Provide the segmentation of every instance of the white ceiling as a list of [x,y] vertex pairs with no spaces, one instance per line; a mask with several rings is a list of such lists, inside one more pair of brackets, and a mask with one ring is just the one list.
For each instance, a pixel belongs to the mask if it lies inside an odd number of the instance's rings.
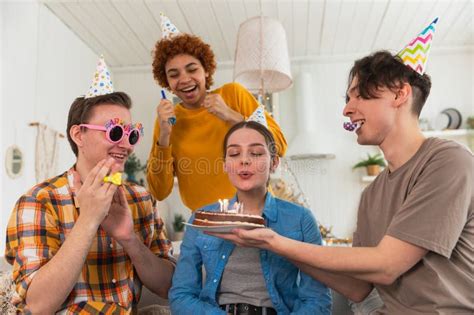
[[434,41],[438,49],[453,49],[458,50],[471,49],[474,45],[473,0],[298,0],[98,0],[40,0],[97,54],[104,54],[110,67],[121,67],[147,66],[151,64],[151,52],[156,41],[161,38],[160,21],[160,12],[164,12],[181,31],[192,33],[201,37],[212,46],[219,62],[228,64],[233,61],[238,28],[243,21],[259,14],[262,6],[263,14],[280,20],[286,30],[290,55],[293,60],[323,56],[359,54],[379,49],[399,50],[414,37],[438,15],[439,19]]

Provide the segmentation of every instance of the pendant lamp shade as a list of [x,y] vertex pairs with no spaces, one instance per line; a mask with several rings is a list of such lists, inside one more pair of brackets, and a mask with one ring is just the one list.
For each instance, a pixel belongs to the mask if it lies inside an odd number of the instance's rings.
[[237,37],[237,44],[235,56],[234,73],[234,80],[240,83],[252,92],[258,92],[261,96],[265,93],[271,93],[283,90],[291,86],[292,80],[288,50],[285,30],[279,21],[268,17],[258,16],[249,19],[245,21],[240,25]]

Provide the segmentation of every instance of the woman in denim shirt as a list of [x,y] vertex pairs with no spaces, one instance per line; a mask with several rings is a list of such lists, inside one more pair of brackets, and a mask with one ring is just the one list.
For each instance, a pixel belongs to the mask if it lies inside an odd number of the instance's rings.
[[[194,228],[188,228],[185,234],[169,297],[171,308],[173,314],[285,314],[331,314],[331,299],[329,290],[326,286],[302,272],[288,260],[269,251],[252,248],[237,247],[232,243],[204,233]],[[270,173],[275,170],[279,162],[272,134],[261,124],[254,122],[242,122],[233,126],[228,132],[224,141],[225,170],[228,174],[230,180],[237,190],[237,195],[229,204],[238,201],[244,205],[244,213],[263,215],[266,225],[280,234],[293,239],[315,244],[321,244],[321,237],[314,218],[309,210],[298,205],[273,197],[267,190]],[[220,205],[216,203],[205,207],[205,211],[218,211]],[[205,280],[203,284],[203,264],[205,269]]]

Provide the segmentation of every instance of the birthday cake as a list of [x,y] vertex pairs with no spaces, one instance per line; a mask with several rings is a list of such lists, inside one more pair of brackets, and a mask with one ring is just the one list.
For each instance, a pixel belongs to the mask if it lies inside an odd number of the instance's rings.
[[209,211],[195,211],[195,218],[192,225],[205,226],[212,226],[235,225],[243,224],[248,225],[254,225],[257,227],[261,226],[262,228],[264,225],[264,218],[261,216],[248,214],[238,213],[234,211],[208,212]]

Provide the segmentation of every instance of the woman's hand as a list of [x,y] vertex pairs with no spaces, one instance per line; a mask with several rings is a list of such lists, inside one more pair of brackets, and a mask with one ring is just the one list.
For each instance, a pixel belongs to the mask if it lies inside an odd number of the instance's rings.
[[201,106],[202,106],[208,110],[208,112],[229,123],[233,125],[243,120],[245,118],[240,114],[233,110],[227,105],[219,94],[208,94],[205,98]]
[[170,100],[165,99],[161,99],[159,104],[157,108],[157,111],[160,127],[159,144],[162,146],[169,146],[169,140],[172,128],[172,126],[169,122],[169,118],[175,117],[174,107]]

